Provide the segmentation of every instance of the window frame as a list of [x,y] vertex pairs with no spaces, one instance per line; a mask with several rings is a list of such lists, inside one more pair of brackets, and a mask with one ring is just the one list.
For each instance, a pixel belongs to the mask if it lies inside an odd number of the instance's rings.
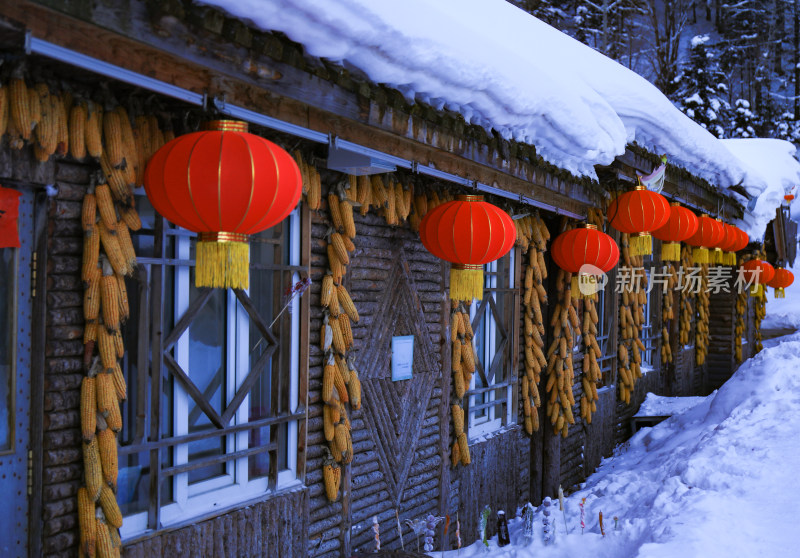
[[[478,370],[473,374],[468,389],[463,398],[466,417],[465,423],[468,440],[472,442],[517,423],[517,375],[519,340],[519,294],[515,286],[519,283],[519,257],[516,246],[503,258],[508,258],[508,275],[506,284],[498,286],[498,260],[484,265],[484,300],[473,300],[469,308],[469,314],[474,332],[481,330],[478,311],[485,300],[490,297],[496,301],[497,296],[506,296],[503,305],[507,345],[503,350],[507,352],[504,365],[507,369],[500,382],[496,382],[493,375],[490,385],[483,387],[476,387],[476,383],[480,376]],[[488,301],[484,309],[491,317],[492,328],[482,327],[484,338],[482,359],[476,355],[476,363],[493,362],[496,354],[497,326]],[[488,400],[478,404],[476,399],[488,393]],[[485,418],[474,415],[484,409],[488,410]],[[473,338],[472,348],[477,354],[477,344]],[[498,392],[504,392],[504,396],[498,400]],[[499,412],[498,406],[505,411]]]
[[[189,411],[193,399],[164,362],[164,349],[170,319],[175,329],[190,305],[190,246],[195,234],[173,226],[156,214],[153,229],[140,231],[153,235],[153,256],[138,257],[137,288],[143,293],[138,310],[140,319],[138,340],[126,343],[126,349],[137,351],[137,388],[140,396],[136,410],[128,411],[137,421],[128,420],[124,426],[133,429],[131,444],[120,444],[120,470],[129,455],[149,454],[149,471],[138,478],[148,480],[146,509],[127,514],[120,534],[126,540],[212,514],[298,486],[305,480],[305,438],[307,414],[308,334],[309,296],[294,297],[290,304],[292,311],[268,327],[280,344],[289,343],[281,358],[288,360],[288,385],[278,377],[281,392],[272,394],[276,381],[275,374],[285,375],[285,367],[276,368],[267,376],[271,383],[270,396],[277,404],[267,417],[250,420],[249,391],[244,397],[225,427],[189,434]],[[229,404],[250,371],[250,331],[253,326],[250,315],[235,292],[229,288],[226,292],[225,406]],[[284,222],[288,224],[289,261],[260,265],[258,269],[276,273],[280,283],[272,290],[292,285],[307,275],[310,258],[310,215],[306,204],[300,204]],[[223,439],[225,454],[193,462],[189,461],[189,443],[206,439]],[[188,362],[189,332],[188,326],[170,350],[179,365],[191,379]],[[213,461],[203,466],[224,464],[224,474],[189,484],[189,471],[205,461]],[[172,423],[167,436],[160,421],[163,388],[172,381]],[[269,468],[265,475],[249,478],[250,456],[269,454]],[[167,272],[169,266],[174,268],[173,319],[164,307]],[[252,431],[269,428],[269,442],[251,447],[249,437]],[[289,340],[281,341],[280,336],[288,319]],[[285,467],[278,470],[279,453],[285,456]],[[273,313],[280,311],[282,304],[274,306]],[[127,378],[128,352],[124,360]],[[285,442],[279,432],[285,429]],[[158,287],[161,295],[152,296]],[[175,252],[170,255],[170,242]],[[171,490],[170,502],[165,500]]]

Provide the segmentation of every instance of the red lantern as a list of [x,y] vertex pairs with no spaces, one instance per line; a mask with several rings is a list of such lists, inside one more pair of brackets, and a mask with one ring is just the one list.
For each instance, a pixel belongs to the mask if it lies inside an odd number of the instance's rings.
[[775,271],[773,278],[766,285],[775,289],[775,298],[785,298],[785,288],[789,287],[793,283],[794,277],[792,272],[781,267],[778,267]]
[[288,216],[298,203],[302,189],[301,173],[293,158],[284,150],[272,142],[247,132],[248,123],[235,121],[213,121],[206,125],[207,130],[183,135],[167,143],[152,156],[146,169],[144,183],[147,196],[157,212],[173,223],[198,233],[195,283],[197,287],[215,287],[245,289],[249,287],[249,251],[248,236],[273,226]]
[[648,190],[643,185],[639,185],[632,191],[623,193],[612,201],[608,208],[609,224],[622,233],[628,233],[632,235],[629,242],[630,255],[634,256],[652,254],[652,243],[650,232],[661,228],[667,223],[670,215],[670,208],[669,203],[665,197],[658,193]]
[[695,234],[688,238],[686,242],[694,247],[693,254],[693,259],[695,264],[706,264],[710,263],[708,249],[714,248],[722,241],[724,233],[721,223],[704,213],[699,219],[699,224],[698,229]]
[[764,293],[764,285],[767,285],[773,278],[775,274],[775,270],[771,264],[762,260],[756,259],[750,259],[741,266],[744,270],[743,277],[747,282],[752,284],[751,295],[759,297],[763,297]]
[[[554,261],[562,269],[574,274],[571,287],[573,291],[573,295],[577,296],[579,290],[578,285],[594,279],[586,274],[580,275],[582,266],[586,264],[592,265],[598,268],[604,273],[610,271],[617,263],[619,259],[619,250],[612,237],[598,230],[595,225],[588,224],[583,228],[578,228],[567,231],[558,236],[552,243],[551,252]],[[592,290],[587,294],[594,294]]]
[[673,202],[669,204],[671,209],[667,223],[659,229],[653,231],[651,235],[663,242],[662,247],[661,257],[663,261],[680,261],[680,242],[692,236],[696,232],[699,225],[697,216],[690,210],[681,206],[678,202]]
[[451,263],[450,282],[450,299],[470,301],[483,298],[483,265],[502,257],[512,248],[516,239],[516,228],[512,219],[506,212],[491,204],[483,201],[483,195],[460,195],[454,200],[440,205],[426,213],[420,224],[420,237],[423,244],[432,254]]
[[738,252],[746,248],[749,243],[749,236],[743,230],[736,226],[732,226],[735,231],[736,242],[733,245],[731,249],[732,252]]

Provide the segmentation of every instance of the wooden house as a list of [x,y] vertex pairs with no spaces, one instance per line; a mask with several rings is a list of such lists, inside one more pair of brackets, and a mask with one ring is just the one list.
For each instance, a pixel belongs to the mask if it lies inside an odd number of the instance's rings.
[[[130,231],[137,261],[124,279],[129,317],[121,325],[121,430],[116,434],[118,467],[114,497],[123,520],[117,532],[112,503],[98,503],[105,535],[124,556],[347,556],[375,549],[373,519],[377,520],[383,549],[412,545],[416,537],[406,523],[430,515],[450,518],[437,526],[435,549],[455,549],[457,521],[464,545],[473,542],[483,507],[508,512],[582,482],[630,433],[629,420],[648,391],[675,396],[705,394],[715,385],[714,366],[731,360],[736,312],[733,295],[711,295],[710,342],[704,364],[696,354],[697,302],[692,296],[665,322],[661,287],[647,293],[635,339],[622,339],[619,319],[623,296],[609,287],[596,303],[600,377],[592,381],[598,395],[591,424],[580,418],[583,347],[574,335],[574,423],[556,433],[545,412],[547,378],[543,369],[536,431],[526,433],[522,383],[526,375],[525,284],[533,249],[520,242],[502,259],[486,267],[485,299],[462,306],[456,319],[448,295],[448,264],[428,253],[418,237],[420,205],[475,192],[514,215],[539,219],[553,237],[591,215],[600,225],[611,193],[623,190],[659,164],[658,155],[633,145],[611,164],[596,168],[599,180],[576,176],[542,159],[533,146],[467,123],[461,115],[426,103],[409,103],[402,93],[309,53],[281,33],[261,31],[216,9],[185,1],[70,2],[65,0],[9,1],[0,6],[0,76],[10,106],[12,81],[22,79],[27,90],[62,103],[67,126],[74,106],[112,112],[123,106],[138,140],[157,142],[193,130],[210,117],[249,121],[251,131],[300,156],[312,187],[294,212],[283,223],[251,238],[250,293],[194,288],[194,235],[157,215],[139,186],[132,193],[141,228]],[[44,152],[35,127],[31,135],[7,127],[0,146],[0,185],[19,193],[19,248],[0,248],[0,387],[8,403],[0,430],[0,493],[12,506],[0,521],[0,555],[74,557],[83,543],[78,494],[87,484],[87,435],[82,424],[82,388],[96,353],[88,342],[84,259],[86,194],[118,178],[89,153],[79,160],[66,144]],[[354,188],[383,188],[388,200],[354,213],[355,233],[341,284],[353,301],[359,320],[347,318],[354,342],[333,360],[337,373],[359,375],[361,401],[325,406],[323,381],[332,353],[324,350],[326,326],[340,310],[322,307],[324,275],[336,271],[329,257],[331,232],[343,232],[330,209]],[[730,218],[741,218],[745,208],[728,191],[670,164],[663,192],[698,212],[715,213],[723,203]],[[469,317],[472,334],[454,336],[471,351],[476,371],[459,399],[453,377],[453,321]],[[618,345],[640,343],[641,374],[627,403],[621,400]],[[545,249],[543,324],[548,324],[564,290],[556,267]],[[413,336],[412,378],[392,381],[392,338]],[[334,456],[325,432],[333,408],[353,450]],[[469,464],[452,465],[458,439],[468,440]],[[324,479],[334,458],[339,484],[330,499]],[[309,276],[313,284],[302,296],[287,297],[287,289]],[[464,438],[454,429],[453,406],[461,402]],[[686,312],[689,342],[680,343],[680,312]],[[660,266],[660,242],[645,266]],[[549,324],[542,338],[545,350],[554,340]],[[662,363],[662,345],[669,344],[672,359]],[[405,208],[389,207],[393,190]]]

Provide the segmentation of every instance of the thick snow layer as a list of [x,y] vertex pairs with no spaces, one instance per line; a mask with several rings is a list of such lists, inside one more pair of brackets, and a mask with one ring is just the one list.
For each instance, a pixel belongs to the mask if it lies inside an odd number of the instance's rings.
[[376,0],[194,0],[220,8],[263,29],[282,32],[305,47],[311,55],[335,61],[364,73],[373,82],[387,84],[415,100],[461,113],[468,122],[495,129],[504,136],[534,145],[545,159],[576,174],[595,177],[594,164],[608,164],[634,140],[655,153],[667,153],[670,161],[723,188],[744,181],[760,187],[760,177],[747,175],[747,169],[708,132],[685,116],[654,86],[639,75],[502,0],[407,0],[403,2]]
[[795,266],[791,270],[795,277],[795,281],[793,285],[785,289],[785,298],[781,299],[774,299],[771,288],[767,299],[766,310],[766,316],[761,324],[762,330],[767,330],[800,329],[800,257],[795,262]]
[[672,397],[660,396],[650,392],[646,396],[646,397],[635,416],[669,416],[681,413],[693,407],[703,401],[705,397]]
[[775,210],[783,201],[784,193],[800,183],[800,162],[795,158],[796,148],[792,143],[785,140],[754,138],[752,139],[732,139],[720,140],[728,149],[747,166],[765,180],[761,187],[750,181],[744,184],[749,193],[757,199],[751,211],[752,217],[747,216],[741,226],[753,241],[763,237],[767,225],[775,216]]
[[[521,519],[511,521],[511,546],[499,548],[494,538],[487,554],[479,541],[465,549],[443,553],[445,557],[491,556],[495,557],[540,558],[556,557],[633,558],[797,556],[796,525],[798,491],[795,473],[800,466],[800,439],[797,435],[800,411],[800,331],[784,339],[745,362],[728,382],[693,408],[636,434],[614,457],[606,460],[581,490],[567,497],[565,508],[569,534],[565,532],[564,520],[556,499],[554,520],[557,536],[554,544],[543,546],[542,513],[535,514],[533,542],[524,542]],[[585,497],[586,527],[581,534],[579,503]],[[602,512],[606,536],[600,534],[598,513]]]

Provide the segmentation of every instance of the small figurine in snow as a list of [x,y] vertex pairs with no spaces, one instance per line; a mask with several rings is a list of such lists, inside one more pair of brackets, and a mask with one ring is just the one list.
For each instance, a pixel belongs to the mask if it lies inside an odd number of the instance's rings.
[[507,520],[504,511],[500,510],[497,513],[498,517],[497,528],[498,546],[502,547],[506,546],[510,543],[510,539]]
[[559,504],[559,508],[562,513],[562,516],[564,520],[565,526],[565,533],[569,534],[568,526],[566,517],[565,506],[565,500],[563,491],[561,486],[559,486],[558,493]]
[[433,516],[432,514],[428,514],[425,523],[424,552],[432,552],[434,549],[433,545],[436,525],[445,518],[438,516]]
[[530,545],[533,541],[534,535],[534,523],[535,509],[529,501],[524,507],[522,514],[524,524],[523,529],[523,535],[526,545]]
[[542,503],[543,507],[543,540],[545,545],[552,544],[555,540],[555,531],[553,523],[553,518],[551,518],[551,507],[552,503],[550,497],[545,497]]
[[488,551],[489,544],[487,536],[487,531],[488,519],[491,513],[491,510],[489,506],[486,506],[482,512],[480,517],[479,524],[479,532],[481,540]]
[[580,513],[580,523],[582,531],[582,535],[584,533],[585,525],[585,504],[586,498],[582,498],[581,502],[579,503]]

